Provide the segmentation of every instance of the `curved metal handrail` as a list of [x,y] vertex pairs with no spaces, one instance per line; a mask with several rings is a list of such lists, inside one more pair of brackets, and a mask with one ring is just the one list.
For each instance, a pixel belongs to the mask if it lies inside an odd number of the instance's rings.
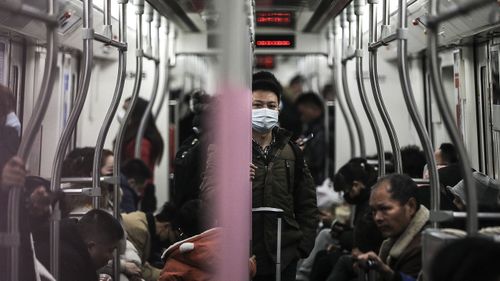
[[[142,81],[143,59],[142,16],[144,12],[144,0],[134,0],[134,5],[136,5],[136,54],[136,74],[134,82],[134,86],[132,96],[127,109],[123,120],[120,124],[115,142],[114,153],[114,157],[113,174],[117,177],[115,180],[115,193],[120,187],[120,181],[119,174],[120,174],[122,147],[125,136],[126,128],[128,122],[131,117],[131,114],[137,102]],[[116,203],[113,208],[117,208]],[[126,32],[124,29],[124,36]]]
[[[96,142],[94,154],[92,172],[92,187],[100,192],[100,181],[101,175],[100,168],[101,164],[102,152],[108,132],[118,107],[123,91],[126,74],[126,49],[118,49],[118,73],[113,97],[103,122]],[[122,30],[126,30],[126,26],[123,25],[124,21],[122,8],[128,3],[128,0],[118,2],[121,6],[119,18],[119,23],[120,27],[119,38],[119,42],[126,44]],[[98,208],[99,201],[99,197],[93,197],[92,202],[93,208]],[[110,1],[106,0],[105,3],[105,11],[109,10]]]
[[[345,47],[343,45],[341,55],[342,59],[341,68],[342,81],[344,96],[357,132],[360,152],[360,156],[364,158],[366,157],[366,150],[364,134],[361,124],[352,100],[351,95],[348,84],[347,73],[347,58],[349,55]],[[341,19],[342,41],[344,45],[345,39],[345,21]],[[350,47],[352,34],[350,30],[349,33],[349,45]],[[344,11],[342,14],[345,20],[347,13]],[[349,31],[351,28],[351,20],[348,19],[349,23]]]
[[[377,49],[369,48],[369,69],[371,86],[375,102],[389,138],[393,155],[395,172],[400,174],[403,173],[402,166],[401,151],[397,134],[385,104],[382,96],[378,76],[378,54]],[[369,16],[370,23],[369,24],[369,42],[370,44],[376,41],[377,35],[377,11],[375,5],[378,0],[369,0],[370,7]],[[386,9],[387,0],[384,0],[384,12]]]
[[[56,192],[60,187],[62,163],[70,140],[77,123],[86,99],[90,82],[93,59],[93,9],[92,0],[84,0],[83,19],[83,73],[81,83],[76,98],[75,104],[69,115],[66,127],[64,129],[58,143],[52,169],[51,191]],[[57,204],[53,214],[53,218],[50,229],[51,243],[50,255],[51,265],[51,273],[57,281],[59,275],[59,228],[60,212],[58,204]]]
[[372,109],[369,103],[364,83],[363,74],[363,43],[362,20],[363,12],[362,7],[364,4],[364,0],[354,0],[354,7],[356,19],[356,48],[355,52],[356,66],[356,78],[361,101],[374,136],[377,150],[378,168],[378,175],[380,177],[385,175],[385,157],[382,137]]
[[[57,65],[58,40],[57,25],[55,20],[56,1],[52,0],[47,1],[48,10],[46,14],[42,14],[41,11],[29,10],[23,9],[23,6],[19,6],[19,10],[15,11],[16,13],[28,16],[33,16],[33,12],[41,16],[34,18],[45,22],[47,31],[47,53],[45,61],[45,67],[39,94],[32,114],[28,122],[17,153],[23,160],[26,163],[34,141],[39,130],[49,104],[55,79],[55,69]],[[12,188],[9,192],[7,211],[8,224],[7,225],[7,231],[12,237],[16,237],[15,242],[10,244],[10,271],[7,278],[11,280],[19,280],[19,223],[19,210],[21,199],[22,188]]]
[[[159,46],[160,46],[159,39],[159,31],[161,24],[161,19],[158,12],[154,11],[156,39],[155,42],[155,53],[153,56],[155,65],[153,86],[152,93],[146,108],[142,116],[138,132],[136,136],[135,143],[135,147],[134,154],[136,158],[141,158],[141,149],[143,137],[145,133],[151,115],[153,106],[159,91],[159,75],[160,69]],[[152,17],[148,17],[147,21],[149,26],[149,30],[151,30],[151,22],[153,21]],[[150,33],[149,40],[153,39],[152,38]],[[153,45],[149,41],[148,46]]]
[[[438,22],[428,27],[428,46],[427,53],[430,63],[430,75],[436,100],[438,106],[448,133],[457,150],[460,159],[459,163],[464,177],[465,193],[467,201],[466,208],[466,227],[468,235],[474,235],[477,233],[478,223],[477,218],[478,214],[477,205],[477,196],[475,191],[475,187],[471,171],[471,167],[467,151],[454,122],[452,113],[448,106],[438,61],[438,30],[440,25]],[[429,0],[429,6],[430,16],[438,15],[438,2],[434,0]]]
[[[417,133],[422,144],[423,148],[429,168],[431,191],[431,211],[438,211],[440,207],[440,192],[439,177],[437,170],[436,162],[434,158],[434,153],[430,139],[422,120],[419,114],[411,85],[409,81],[409,72],[407,62],[408,56],[406,32],[407,32],[407,5],[406,0],[399,0],[398,16],[399,20],[397,34],[398,48],[398,69],[405,102],[410,114],[410,116],[416,128]],[[432,222],[432,227],[437,227],[437,222]]]
[[336,40],[337,42],[336,19],[334,19],[330,27],[331,31],[329,34],[332,47],[332,76],[333,76],[332,80],[332,84],[335,92],[338,97],[337,100],[340,110],[345,121],[348,133],[350,148],[350,157],[351,159],[355,157],[355,140],[353,128],[348,115],[349,115],[348,111],[344,102],[340,96],[340,92],[341,92],[339,84],[337,81],[338,74],[338,70],[337,47]]
[[[168,20],[165,18],[165,44],[164,53],[165,51],[164,60],[165,60],[164,67],[165,67],[163,77],[164,75],[163,86],[163,93],[161,94],[159,102],[157,103],[158,105],[153,116],[154,116],[155,120],[157,120],[162,109],[165,101],[166,100],[169,100],[169,46],[169,39],[170,41],[169,30],[170,28]],[[165,107],[168,108],[168,105]],[[168,127],[168,123],[167,121],[167,125]],[[168,99],[167,98],[168,95]]]

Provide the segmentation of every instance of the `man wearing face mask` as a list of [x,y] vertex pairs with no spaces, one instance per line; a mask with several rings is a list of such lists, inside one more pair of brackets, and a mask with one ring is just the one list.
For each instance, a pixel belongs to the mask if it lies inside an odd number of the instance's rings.
[[[304,161],[302,152],[297,145],[290,141],[291,133],[278,126],[279,107],[282,87],[273,74],[266,72],[258,72],[253,75],[252,92],[252,161],[250,168],[252,183],[252,202],[253,208],[264,207],[278,208],[284,210],[284,223],[282,228],[281,261],[282,281],[295,280],[296,267],[298,259],[307,257],[313,246],[318,218],[318,211],[316,205],[316,193],[314,183],[308,168]],[[257,260],[257,276],[252,280],[274,280],[275,276],[276,248],[276,218],[268,215],[254,215],[252,232],[253,252]]]

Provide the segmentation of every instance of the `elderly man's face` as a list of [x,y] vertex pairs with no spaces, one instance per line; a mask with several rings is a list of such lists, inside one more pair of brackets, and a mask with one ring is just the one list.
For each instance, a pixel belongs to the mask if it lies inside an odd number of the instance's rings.
[[382,235],[386,238],[399,236],[409,225],[417,209],[416,202],[413,197],[406,203],[402,205],[400,202],[391,198],[390,187],[390,181],[380,183],[380,184],[377,188],[372,191],[370,198],[369,204],[372,210],[373,217],[376,224]]

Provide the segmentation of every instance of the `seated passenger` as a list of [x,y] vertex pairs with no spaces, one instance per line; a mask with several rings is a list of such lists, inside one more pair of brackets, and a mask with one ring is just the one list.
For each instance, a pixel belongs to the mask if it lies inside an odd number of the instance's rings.
[[308,92],[300,95],[295,102],[297,108],[299,112],[303,130],[298,141],[299,146],[301,139],[309,137],[312,133],[313,137],[309,142],[304,145],[304,158],[308,165],[316,186],[318,186],[322,184],[326,177],[325,173],[326,157],[329,157],[325,153],[327,146],[325,136],[324,102],[320,96],[313,92]]
[[161,262],[161,254],[165,248],[169,246],[177,240],[178,236],[177,230],[172,225],[176,214],[176,210],[172,203],[166,203],[158,214],[146,213],[139,211],[126,214],[122,214],[123,224],[125,230],[127,234],[127,238],[136,248],[141,259],[141,265],[142,277],[147,281],[152,280],[156,281],[164,264],[157,264]]
[[[62,219],[60,226],[59,281],[98,281],[98,276],[96,271],[107,264],[113,258],[113,252],[118,246],[120,241],[124,236],[124,231],[118,220],[103,210],[94,209],[85,214],[79,221],[72,219]],[[36,244],[37,251],[45,267],[49,268],[50,264],[50,241],[47,229],[45,239],[40,239]]]
[[[222,228],[208,228],[204,220],[204,214],[203,205],[200,200],[192,200],[185,203],[179,212],[177,219],[177,224],[181,232],[181,236],[185,239],[176,243],[167,249],[163,255],[163,257],[166,261],[160,276],[159,281],[210,281],[215,279],[216,264],[220,259],[220,247],[222,247]],[[255,256],[249,260],[250,276],[255,276]]]
[[[454,145],[450,143],[442,143],[439,148],[435,151],[434,155],[438,171],[440,183],[443,187],[456,185],[463,177],[459,164],[458,159],[458,155]],[[425,166],[423,178],[429,178],[428,169],[427,165]]]
[[[63,178],[76,177],[83,177],[88,178],[92,176],[94,152],[95,154],[95,148],[91,147],[85,147],[81,148],[76,148],[67,155],[63,162],[61,174]],[[61,208],[63,217],[73,214],[80,213],[85,213],[91,209],[92,209],[92,196],[83,195],[73,195],[65,196],[64,201],[64,205],[65,209]],[[101,183],[101,189],[102,195],[99,199],[99,208],[108,208],[109,206],[108,202],[109,188],[108,183]],[[108,150],[104,150],[102,156],[101,169],[105,167],[105,159],[112,155],[112,152]],[[83,186],[75,184],[73,186],[80,188]]]
[[413,178],[421,178],[423,174],[424,167],[426,164],[426,160],[424,152],[416,145],[409,145],[401,148],[401,156],[403,173]]
[[[474,181],[478,207],[479,211],[486,212],[496,212],[500,211],[500,203],[499,205],[498,200],[500,193],[500,182],[496,180],[491,178],[484,174],[479,172],[473,172],[472,176]],[[465,207],[467,203],[465,191],[464,181],[463,180],[453,187],[447,186],[447,190],[454,196],[453,202],[460,211],[465,211]]]
[[500,269],[498,265],[498,259],[500,255],[500,244],[496,242],[484,238],[471,237],[455,241],[443,247],[436,255],[433,259],[430,273],[432,280],[461,281],[477,280],[486,281],[496,281],[500,280]]
[[[326,280],[327,276],[332,275],[331,270],[336,264],[338,259],[347,252],[354,254],[359,254],[360,252],[377,251],[382,241],[382,237],[375,224],[372,218],[369,206],[370,188],[375,183],[377,176],[375,169],[364,159],[360,158],[355,158],[339,169],[334,179],[334,188],[338,191],[343,191],[345,201],[355,207],[352,229],[350,225],[342,227],[334,226],[330,230],[332,237],[341,241],[341,248],[334,251],[323,257],[331,263],[320,266],[315,265],[314,268],[321,270],[311,272],[311,280]],[[352,264],[345,269],[350,272],[352,271]],[[323,262],[319,258],[314,264]],[[349,275],[354,275],[354,273],[349,273]]]
[[122,175],[121,178],[121,185],[122,195],[120,204],[120,208],[122,212],[127,213],[134,212],[139,209],[139,194],[143,193],[146,187],[147,181],[151,176],[151,172],[144,162],[138,159],[133,159],[124,163],[121,168]]
[[375,263],[375,269],[380,275],[382,280],[407,280],[404,278],[416,278],[421,270],[422,264],[421,234],[428,223],[429,217],[429,210],[418,202],[416,195],[416,191],[417,187],[414,181],[406,175],[393,174],[382,178],[377,182],[372,190],[370,198],[370,205],[375,222],[385,239],[382,245],[379,254],[372,252],[357,255],[357,260],[366,262],[370,260]]

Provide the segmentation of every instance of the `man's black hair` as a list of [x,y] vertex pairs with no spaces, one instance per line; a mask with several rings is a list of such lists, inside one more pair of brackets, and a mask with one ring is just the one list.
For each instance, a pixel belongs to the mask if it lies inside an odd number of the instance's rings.
[[80,220],[77,224],[78,231],[82,238],[86,241],[92,241],[100,243],[113,243],[118,241],[124,238],[124,231],[119,221],[110,214],[105,211],[98,209],[93,209],[85,214]]
[[299,74],[296,75],[290,79],[289,84],[289,86],[291,86],[295,84],[302,84],[306,81],[305,77]]
[[161,209],[160,212],[155,215],[156,220],[160,222],[174,222],[177,215],[177,210],[178,210],[174,203],[170,202],[166,202]]
[[150,170],[147,166],[142,160],[138,159],[131,159],[126,162],[121,168],[121,172],[129,179],[133,179],[139,182],[143,182],[147,179],[151,178],[152,174]]
[[439,149],[441,152],[441,156],[444,162],[448,163],[446,164],[451,164],[459,162],[458,161],[458,155],[454,145],[450,143],[442,143],[439,148]]
[[358,181],[363,183],[367,187],[371,187],[375,183],[377,176],[375,169],[367,163],[366,159],[362,158],[353,158],[346,164],[340,168],[334,177],[334,189],[337,191],[341,191],[348,192],[352,186],[354,181]]
[[391,195],[391,199],[398,201],[402,205],[406,204],[410,198],[415,198],[418,208],[420,204],[417,194],[417,186],[413,179],[407,175],[403,174],[391,174],[383,177],[378,180],[373,189],[377,188],[383,183],[388,182],[390,187],[388,191]]
[[204,231],[204,227],[202,211],[202,200],[190,200],[185,203],[179,211],[177,216],[175,225],[179,228],[186,237],[190,237],[201,233]]
[[321,111],[323,114],[324,110],[324,104],[323,100],[320,96],[313,92],[305,92],[307,93],[300,94],[295,102],[296,105],[310,105],[318,107]]
[[283,90],[281,85],[274,75],[270,72],[265,71],[261,71],[253,74],[252,79],[252,92],[255,91],[262,90],[266,91],[270,91],[276,94],[278,98],[278,100],[280,100]]
[[401,149],[401,153],[402,163],[403,172],[413,178],[422,178],[423,174],[423,170],[426,163],[426,159],[424,153],[418,146],[414,145],[409,145],[411,146],[406,146]]

